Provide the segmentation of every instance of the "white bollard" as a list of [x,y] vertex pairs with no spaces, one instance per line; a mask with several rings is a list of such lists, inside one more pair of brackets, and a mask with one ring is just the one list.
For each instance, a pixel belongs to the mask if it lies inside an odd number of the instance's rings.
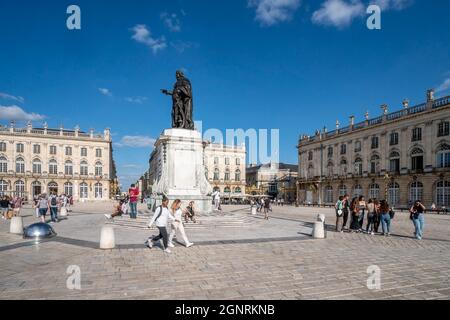
[[317,221],[324,223],[325,223],[325,215],[323,214],[319,214],[317,217]]
[[67,208],[65,207],[61,207],[60,212],[60,216],[65,217],[68,215],[67,212]]
[[256,207],[252,207],[251,209],[251,213],[252,215],[256,215],[257,213],[256,209],[257,211],[257,208]]
[[21,217],[13,217],[11,218],[10,227],[10,232],[11,234],[15,234],[22,235],[23,233],[23,218]]
[[108,226],[104,226],[101,230],[100,249],[111,249],[115,248],[115,239],[114,230],[112,227]]
[[314,223],[312,235],[314,239],[323,239],[325,238],[324,225],[322,222],[318,221]]

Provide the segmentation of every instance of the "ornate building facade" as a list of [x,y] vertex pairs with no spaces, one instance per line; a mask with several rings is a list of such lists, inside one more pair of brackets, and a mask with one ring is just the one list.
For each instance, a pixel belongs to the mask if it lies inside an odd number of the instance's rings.
[[240,197],[245,195],[246,191],[246,185],[245,181],[246,173],[246,149],[245,144],[238,146],[229,146],[221,144],[207,143],[205,146],[205,151],[204,160],[207,178],[214,190],[219,190],[224,197]]
[[363,122],[354,124],[354,116],[350,117],[350,125],[344,128],[339,128],[339,122],[336,123],[336,130],[329,132],[325,129],[316,132],[315,136],[302,136],[298,142],[299,172],[298,191],[299,203],[334,204],[339,195],[349,194],[351,196],[363,195],[367,198],[387,199],[392,206],[405,207],[419,199],[428,207],[433,203],[446,207],[450,205],[450,137],[449,133],[450,115],[450,96],[434,100],[434,90],[428,90],[426,102],[410,108],[408,100],[403,101],[403,109],[389,114],[387,105],[382,105],[383,115],[370,120],[367,112]]
[[268,195],[275,198],[282,199],[287,202],[294,202],[296,199],[296,184],[298,173],[298,166],[296,165],[281,163],[273,163],[255,165],[250,165],[247,169],[246,177],[247,187],[247,193],[255,195]]
[[110,199],[117,192],[118,186],[116,175],[116,170],[112,155],[112,144],[110,130],[106,129],[102,135],[95,134],[92,130],[88,133],[82,132],[78,127],[74,130],[58,129],[49,129],[46,124],[41,128],[33,128],[30,122],[26,128],[16,128],[12,122],[10,127],[0,126],[0,195],[18,195],[28,199],[40,194],[54,192],[73,196],[75,200],[88,201],[94,200],[98,201]]

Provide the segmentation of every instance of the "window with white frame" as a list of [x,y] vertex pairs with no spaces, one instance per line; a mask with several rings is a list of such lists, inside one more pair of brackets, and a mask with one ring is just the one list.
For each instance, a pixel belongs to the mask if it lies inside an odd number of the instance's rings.
[[335,199],[334,198],[333,191],[333,187],[331,186],[327,186],[325,189],[325,203],[333,203]]
[[388,203],[392,206],[398,205],[400,201],[400,189],[399,184],[395,182],[391,182],[388,186]]
[[25,162],[23,158],[21,157],[20,157],[16,159],[16,173],[25,173]]
[[411,203],[413,203],[418,200],[421,200],[423,197],[423,185],[421,182],[415,181],[410,185],[410,190],[409,199]]
[[71,196],[73,195],[73,184],[70,182],[66,182],[64,185],[64,191],[65,195],[70,197]]
[[55,175],[58,174],[58,170],[57,161],[53,159],[49,161],[49,174]]
[[103,187],[101,183],[96,183],[94,187],[95,194],[95,198],[97,199],[101,199],[103,194]]
[[80,164],[80,175],[85,176],[89,175],[88,174],[88,163],[86,161],[82,161]]
[[22,181],[20,180],[15,182],[15,195],[19,197],[24,197],[25,193],[25,183]]
[[450,182],[448,181],[439,181],[436,185],[436,192],[435,190],[436,198],[436,205],[440,207],[444,206],[446,207],[450,206]]
[[80,149],[80,153],[81,157],[87,157],[87,148],[83,147]]
[[65,162],[65,175],[73,175],[73,165],[72,161],[69,160]]
[[0,173],[7,173],[8,171],[8,162],[6,157],[2,156],[0,158]]
[[88,197],[88,187],[87,183],[81,183],[79,187],[80,191],[80,198],[83,199],[87,199]]
[[34,146],[33,144],[33,153],[36,154],[40,154],[41,150],[40,146],[39,144],[35,144]]
[[19,153],[24,153],[24,144],[20,143],[19,142],[16,146],[16,152]]
[[42,170],[42,164],[40,160],[38,159],[34,159],[33,162],[33,173],[36,174],[41,174]]
[[369,186],[369,198],[374,199],[379,199],[380,197],[380,188],[378,184],[374,183]]
[[95,176],[102,176],[103,174],[103,167],[101,162],[96,162],[95,167]]
[[0,196],[4,196],[7,192],[8,190],[8,183],[6,181],[2,180],[0,180]]
[[437,150],[437,167],[440,168],[449,168],[450,166],[450,147],[448,144],[444,143],[445,144],[440,145],[438,149]]
[[49,154],[52,155],[56,155],[57,153],[57,147],[53,145],[49,147]]
[[102,156],[102,149],[98,148],[96,150],[96,156],[97,158],[101,158]]
[[6,144],[5,142],[0,142],[0,152],[6,152],[6,147],[7,149]]

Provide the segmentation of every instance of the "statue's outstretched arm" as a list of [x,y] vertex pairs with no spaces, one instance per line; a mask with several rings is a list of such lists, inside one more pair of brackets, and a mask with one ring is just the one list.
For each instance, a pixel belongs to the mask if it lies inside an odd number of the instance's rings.
[[161,89],[161,92],[164,94],[169,95],[173,95],[173,92],[165,89]]

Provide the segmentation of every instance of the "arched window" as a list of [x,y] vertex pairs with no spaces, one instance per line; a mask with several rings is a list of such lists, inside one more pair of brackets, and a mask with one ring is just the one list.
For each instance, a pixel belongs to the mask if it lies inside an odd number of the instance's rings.
[[400,200],[400,189],[399,184],[395,182],[391,182],[388,187],[388,203],[392,206],[399,204]]
[[25,173],[25,162],[23,158],[21,157],[20,157],[16,159],[16,173]]
[[347,189],[346,185],[343,185],[343,184],[339,186],[339,196],[345,196],[347,193]]
[[424,155],[423,151],[420,148],[416,148],[412,150],[411,155],[411,168],[412,170],[419,171],[423,170],[423,161]]
[[15,195],[19,197],[24,197],[25,193],[25,183],[22,181],[20,180],[15,182]]
[[225,187],[224,189],[224,193],[231,193],[231,191],[230,187]]
[[413,203],[418,200],[421,200],[423,197],[423,185],[421,182],[415,181],[410,185],[410,194],[409,199],[411,203]]
[[97,199],[101,199],[102,197],[103,187],[101,183],[96,183],[94,187],[95,191],[95,198]]
[[450,147],[448,144],[444,143],[437,148],[437,167],[440,168],[449,168],[450,166]]
[[230,170],[227,168],[225,171],[224,179],[225,181],[229,181],[230,179]]
[[33,173],[37,174],[41,174],[42,169],[42,165],[40,160],[38,159],[34,159],[33,162]]
[[86,161],[82,161],[80,164],[80,175],[85,176],[89,175],[88,174],[88,163]]
[[42,191],[42,186],[40,182],[38,181],[33,181],[31,185],[32,196],[34,197],[40,195]]
[[53,159],[49,161],[49,174],[53,174],[54,175],[58,174],[58,170],[57,161]]
[[50,182],[48,185],[48,193],[53,193],[58,194],[58,184],[54,182]]
[[6,181],[2,180],[0,180],[0,196],[4,196],[8,190],[8,183]]
[[235,174],[235,181],[240,181],[241,179],[241,173],[240,169],[236,169]]
[[390,158],[389,156],[390,162],[390,172],[395,173],[399,173],[400,171],[400,155],[398,152],[394,151],[390,153]]
[[355,161],[355,174],[359,176],[362,176],[363,172],[363,162],[361,158],[357,158]]
[[380,157],[378,155],[374,155],[371,157],[370,166],[370,173],[373,174],[378,174],[380,170]]
[[1,158],[0,156],[0,173],[7,173],[8,169],[8,162],[6,157],[2,156]]
[[436,205],[440,207],[444,206],[446,207],[450,206],[450,182],[448,181],[439,181],[436,186]]
[[101,162],[96,162],[95,165],[95,176],[102,176],[103,172],[102,167],[103,169],[102,164]]
[[69,160],[65,162],[65,175],[73,175],[73,165],[72,161],[69,161]]
[[374,199],[379,199],[380,197],[380,188],[378,184],[374,183],[369,186],[369,198]]
[[332,186],[327,186],[325,189],[325,203],[333,203],[335,199],[334,200],[333,190]]
[[220,169],[216,168],[215,167],[213,180],[218,181],[219,179],[219,170]]
[[354,197],[358,197],[363,195],[363,191],[362,186],[358,184],[359,185],[355,185],[353,191],[353,195]]
[[216,187],[213,188],[213,192],[217,192],[216,191],[220,192],[220,188],[216,186]]
[[240,187],[236,187],[234,191],[234,193],[238,194],[242,193],[242,191]]
[[88,187],[87,183],[81,183],[79,187],[80,189],[80,198],[83,199],[87,199],[88,197]]
[[69,182],[66,182],[64,185],[64,194],[67,196],[72,196],[73,194],[73,184]]

